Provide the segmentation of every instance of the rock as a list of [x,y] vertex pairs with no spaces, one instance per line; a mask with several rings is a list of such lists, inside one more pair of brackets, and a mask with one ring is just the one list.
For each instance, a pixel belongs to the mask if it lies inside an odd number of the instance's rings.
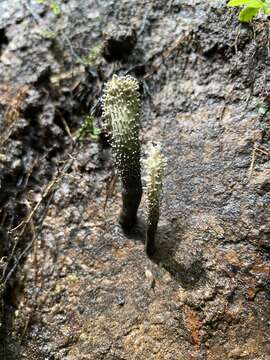
[[106,31],[105,35],[105,39],[103,45],[102,54],[105,59],[109,62],[119,60],[123,60],[129,55],[130,55],[135,46],[137,41],[137,37],[136,32],[134,28],[127,28],[120,25],[116,26],[114,25]]

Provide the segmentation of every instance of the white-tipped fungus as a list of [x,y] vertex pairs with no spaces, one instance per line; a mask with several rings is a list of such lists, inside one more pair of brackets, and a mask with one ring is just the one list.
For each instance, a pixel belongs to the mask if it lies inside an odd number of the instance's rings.
[[140,108],[139,103],[139,85],[137,80],[129,75],[121,77],[121,76],[114,75],[111,80],[107,84],[104,97],[103,98],[103,111],[107,129],[112,139],[112,145],[114,150],[116,166],[122,179],[123,184],[129,182],[131,178],[137,177],[140,173],[140,152],[139,129],[139,112]]
[[140,162],[139,118],[140,103],[139,102],[139,85],[137,80],[129,75],[125,76],[120,76],[114,75],[111,80],[107,83],[103,100],[103,116],[105,120],[105,125],[110,135],[115,159],[116,166],[121,178],[123,187],[122,195],[123,201],[123,206],[120,218],[121,224],[127,229],[132,227],[136,221],[137,210],[140,203],[142,192]]
[[148,255],[152,255],[154,251],[155,247],[155,235],[159,219],[160,211],[161,194],[162,190],[162,186],[164,171],[166,164],[165,158],[161,153],[161,146],[159,143],[155,145],[151,143],[148,149],[147,158],[143,162],[146,169],[145,186],[144,188],[146,196],[147,209],[147,213],[146,246],[146,251]]

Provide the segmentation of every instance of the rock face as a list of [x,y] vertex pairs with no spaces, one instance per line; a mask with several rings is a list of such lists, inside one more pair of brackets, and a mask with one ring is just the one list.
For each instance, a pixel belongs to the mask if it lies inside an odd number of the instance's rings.
[[[264,360],[270,358],[269,326],[270,288],[269,282],[270,218],[269,74],[270,58],[268,52],[269,32],[267,22],[260,18],[251,25],[239,25],[235,13],[220,2],[211,5],[204,1],[139,1],[72,0],[60,2],[60,14],[54,14],[48,6],[31,1],[24,5],[16,1],[2,1],[0,5],[0,71],[1,83],[0,106],[1,148],[0,152],[1,208],[1,236],[6,242],[0,249],[4,255],[13,249],[17,234],[16,228],[40,201],[39,206],[16,248],[16,258],[32,243],[22,259],[20,271],[11,278],[4,296],[5,328],[1,333],[1,359],[59,359],[63,360],[136,359],[196,359],[219,360],[235,359]],[[156,240],[157,251],[151,260],[144,253],[143,203],[139,214],[140,220],[132,235],[126,237],[116,222],[121,203],[120,188],[115,178],[110,149],[93,139],[84,140],[74,145],[71,138],[90,109],[100,123],[99,98],[103,84],[113,73],[137,75],[142,84],[142,117],[143,149],[149,140],[161,141],[167,161],[167,172],[164,178],[162,208]],[[102,41],[110,23],[137,33],[137,42],[125,62],[107,63],[100,54],[94,64],[84,63],[85,56]],[[15,262],[0,258],[0,269],[12,269]],[[53,189],[46,194],[49,185]]]
[[131,53],[134,48],[136,44],[137,39],[136,32],[134,28],[128,27],[116,26],[114,25],[106,31],[105,35],[105,39],[102,51],[103,56],[108,62],[125,59]]

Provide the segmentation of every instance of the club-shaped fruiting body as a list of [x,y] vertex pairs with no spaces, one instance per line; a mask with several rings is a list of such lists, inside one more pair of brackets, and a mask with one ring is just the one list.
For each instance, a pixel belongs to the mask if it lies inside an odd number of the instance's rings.
[[137,210],[141,200],[142,192],[141,178],[140,159],[139,122],[139,112],[140,108],[139,99],[139,85],[137,80],[129,75],[125,76],[120,76],[114,75],[111,80],[107,83],[103,99],[103,113],[106,128],[110,135],[117,169],[120,175],[122,183],[122,193],[123,205],[120,217],[120,222],[126,230],[130,229],[136,222]]
[[162,186],[164,171],[166,164],[165,159],[161,153],[161,146],[159,143],[155,145],[150,144],[147,154],[147,158],[143,161],[146,169],[145,185],[144,188],[146,196],[147,213],[146,214],[146,242],[145,246],[146,252],[150,257],[154,253],[155,249],[155,236],[159,219],[161,198]]

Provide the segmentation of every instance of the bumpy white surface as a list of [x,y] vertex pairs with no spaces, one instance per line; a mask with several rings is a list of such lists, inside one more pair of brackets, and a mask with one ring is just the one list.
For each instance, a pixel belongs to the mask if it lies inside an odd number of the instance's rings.
[[147,154],[147,158],[143,162],[146,170],[145,183],[144,190],[145,190],[147,205],[147,220],[150,224],[158,221],[159,214],[160,210],[160,204],[162,187],[162,183],[164,171],[166,164],[165,158],[161,153],[161,143],[155,144],[155,145],[151,143],[148,148]]
[[114,150],[115,158],[115,163],[124,183],[130,180],[130,177],[137,176],[140,172],[140,153],[139,130],[139,85],[137,80],[129,75],[121,77],[121,76],[114,75],[111,80],[107,83],[103,100],[103,114],[106,123],[106,127],[110,134],[112,139],[112,146]]

